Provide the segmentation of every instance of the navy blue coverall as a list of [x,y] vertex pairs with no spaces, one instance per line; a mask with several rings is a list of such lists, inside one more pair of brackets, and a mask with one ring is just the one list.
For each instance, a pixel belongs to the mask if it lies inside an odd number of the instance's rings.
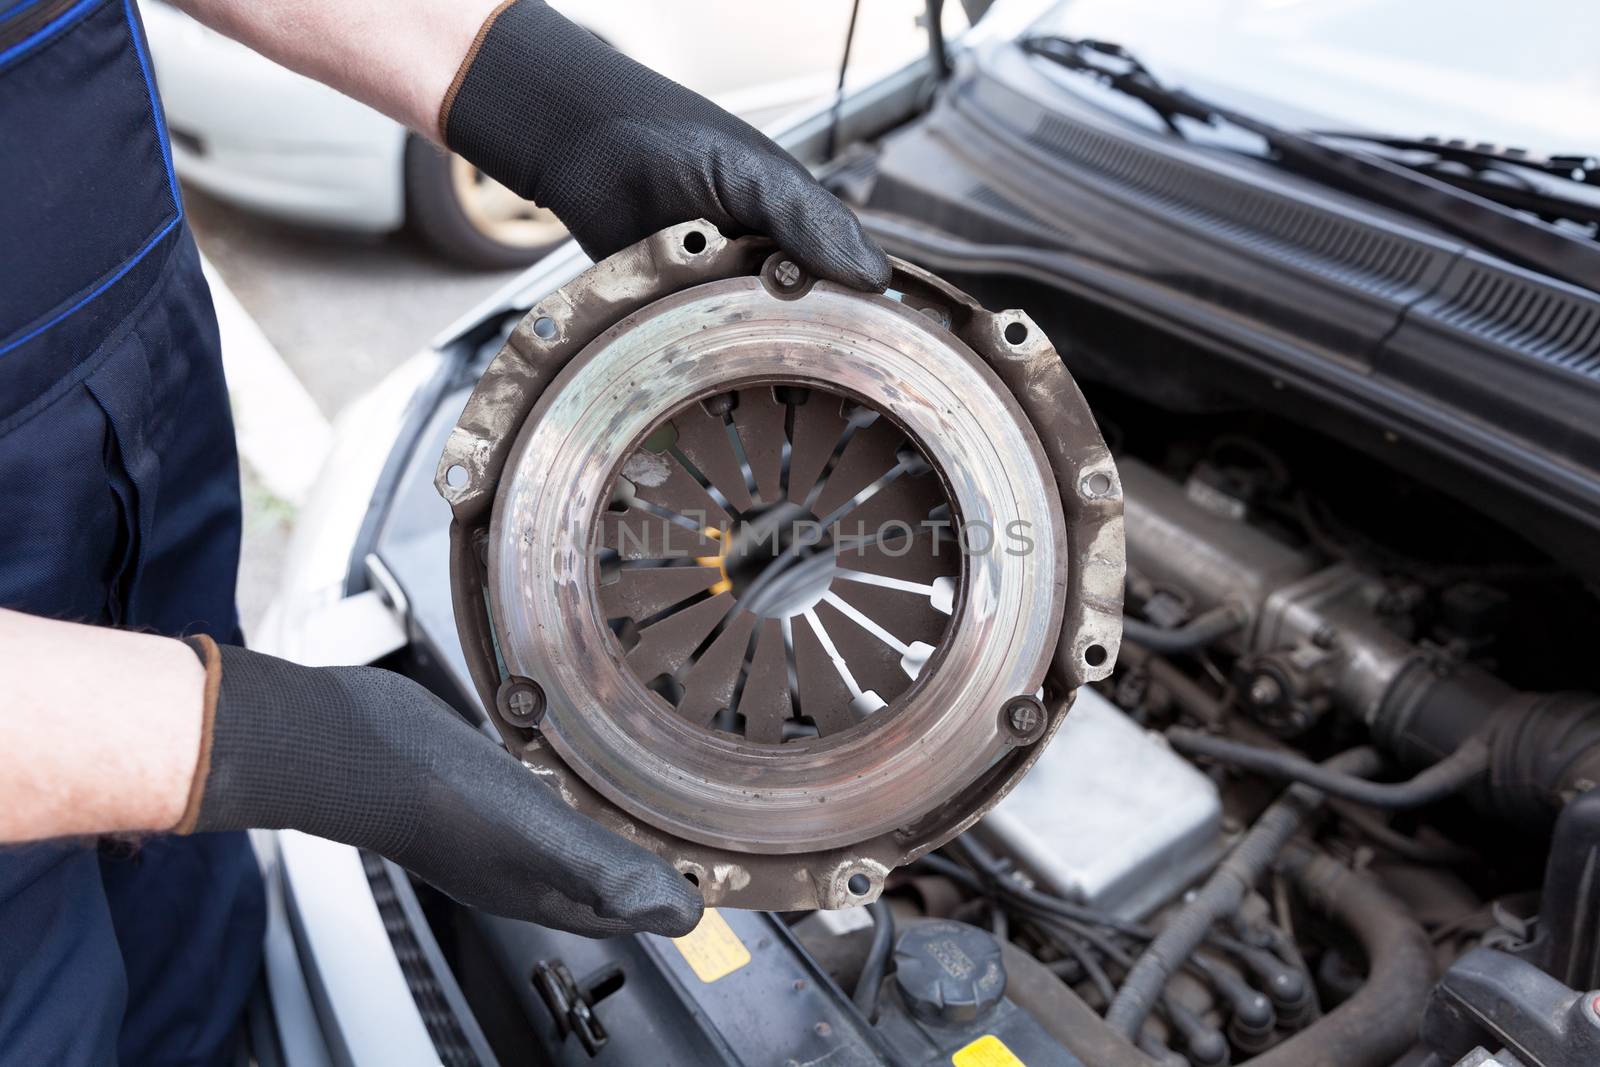
[[[37,614],[177,635],[203,632],[222,642],[239,641],[234,595],[240,530],[237,460],[213,309],[183,209],[142,28],[132,0],[0,0],[0,606]],[[61,842],[0,849],[0,1065],[224,1063],[259,967],[264,910],[260,876],[242,833],[120,842]],[[75,703],[117,701],[117,678],[61,678],[59,714],[71,716]]]

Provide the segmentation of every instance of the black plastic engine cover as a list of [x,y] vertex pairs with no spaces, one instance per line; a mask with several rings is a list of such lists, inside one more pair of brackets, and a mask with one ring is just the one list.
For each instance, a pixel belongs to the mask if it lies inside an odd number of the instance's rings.
[[[642,935],[596,940],[478,913],[470,915],[528,1020],[528,1046],[519,1059],[561,1065],[736,1065],[740,1067],[824,1063],[831,1067],[929,1067],[933,1064],[985,1067],[1015,1062],[1084,1067],[1023,1010],[1003,999],[975,1020],[944,1025],[914,1019],[894,992],[886,989],[878,1028],[869,1025],[843,992],[774,914],[714,909],[696,932],[681,940]],[[562,969],[569,976],[582,1006],[549,995],[549,974]]]

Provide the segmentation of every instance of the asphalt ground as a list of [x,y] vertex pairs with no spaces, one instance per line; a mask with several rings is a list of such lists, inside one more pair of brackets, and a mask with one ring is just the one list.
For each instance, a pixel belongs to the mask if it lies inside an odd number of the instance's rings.
[[440,330],[520,271],[478,271],[456,266],[429,251],[405,231],[383,236],[320,231],[272,220],[238,209],[191,188],[185,190],[186,204],[199,247],[326,416],[331,418],[425,344]]

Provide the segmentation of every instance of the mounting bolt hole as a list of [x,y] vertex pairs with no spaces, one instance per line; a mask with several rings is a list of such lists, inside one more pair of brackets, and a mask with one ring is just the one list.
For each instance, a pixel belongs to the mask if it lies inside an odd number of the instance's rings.
[[1112,492],[1114,484],[1110,475],[1102,471],[1096,471],[1084,477],[1080,485],[1080,492],[1089,499],[1096,499],[1106,496]]
[[866,874],[858,872],[850,876],[846,884],[848,891],[854,896],[864,896],[869,892],[872,886],[871,880]]
[[694,871],[684,871],[683,876],[687,882],[698,888],[700,884],[699,876]]
[[1013,345],[1020,345],[1029,337],[1028,327],[1022,322],[1012,322],[1004,328],[1004,337],[1007,342]]
[[454,489],[462,489],[468,484],[469,478],[466,468],[457,464],[449,467],[446,472],[445,479],[448,486]]
[[685,250],[692,255],[696,255],[704,251],[707,246],[707,239],[704,233],[696,230],[685,235],[682,242]]
[[541,316],[534,321],[533,330],[536,336],[543,340],[552,340],[558,335],[558,328],[554,319],[548,316]]
[[1098,644],[1091,644],[1084,650],[1084,660],[1091,667],[1100,667],[1107,661],[1108,653],[1104,647]]

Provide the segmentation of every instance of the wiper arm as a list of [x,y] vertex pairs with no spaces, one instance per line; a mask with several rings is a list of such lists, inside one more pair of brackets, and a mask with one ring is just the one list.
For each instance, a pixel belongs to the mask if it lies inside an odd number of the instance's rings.
[[1037,36],[1022,40],[1021,47],[1027,52],[1044,57],[1061,66],[1087,75],[1107,86],[1145,103],[1163,119],[1176,135],[1183,136],[1175,120],[1179,117],[1187,117],[1209,124],[1215,120],[1213,108],[1183,90],[1166,87],[1157,80],[1139,60],[1120,45],[1091,39],[1072,39],[1055,36]]
[[1218,118],[1259,135],[1286,168],[1430,223],[1444,231],[1510,261],[1594,291],[1600,291],[1600,245],[1432,175],[1405,167],[1381,157],[1333,146],[1313,136],[1294,133],[1231,110],[1217,109]]
[[1504,149],[1488,144],[1469,145],[1461,141],[1328,131],[1315,134],[1321,141],[1350,142],[1369,147],[1387,160],[1514,209],[1529,212],[1548,222],[1567,221],[1593,228],[1593,236],[1600,237],[1600,158],[1575,154],[1537,156],[1520,149]]
[[1145,102],[1179,137],[1184,134],[1176,119],[1183,116],[1212,126],[1224,123],[1253,133],[1265,143],[1273,160],[1296,173],[1422,220],[1505,259],[1595,291],[1600,291],[1600,245],[1473,192],[1381,157],[1333,145],[1312,134],[1291,131],[1163,84],[1124,47],[1106,42],[1041,35],[1021,42],[1025,51],[1090,76],[1102,84]]
[[1504,148],[1487,143],[1469,144],[1463,140],[1445,140],[1435,137],[1411,138],[1342,131],[1318,131],[1316,136],[1330,139],[1360,141],[1404,151],[1427,153],[1437,158],[1483,168],[1522,168],[1575,183],[1600,186],[1600,159],[1592,155],[1562,154],[1541,157],[1519,148]]

